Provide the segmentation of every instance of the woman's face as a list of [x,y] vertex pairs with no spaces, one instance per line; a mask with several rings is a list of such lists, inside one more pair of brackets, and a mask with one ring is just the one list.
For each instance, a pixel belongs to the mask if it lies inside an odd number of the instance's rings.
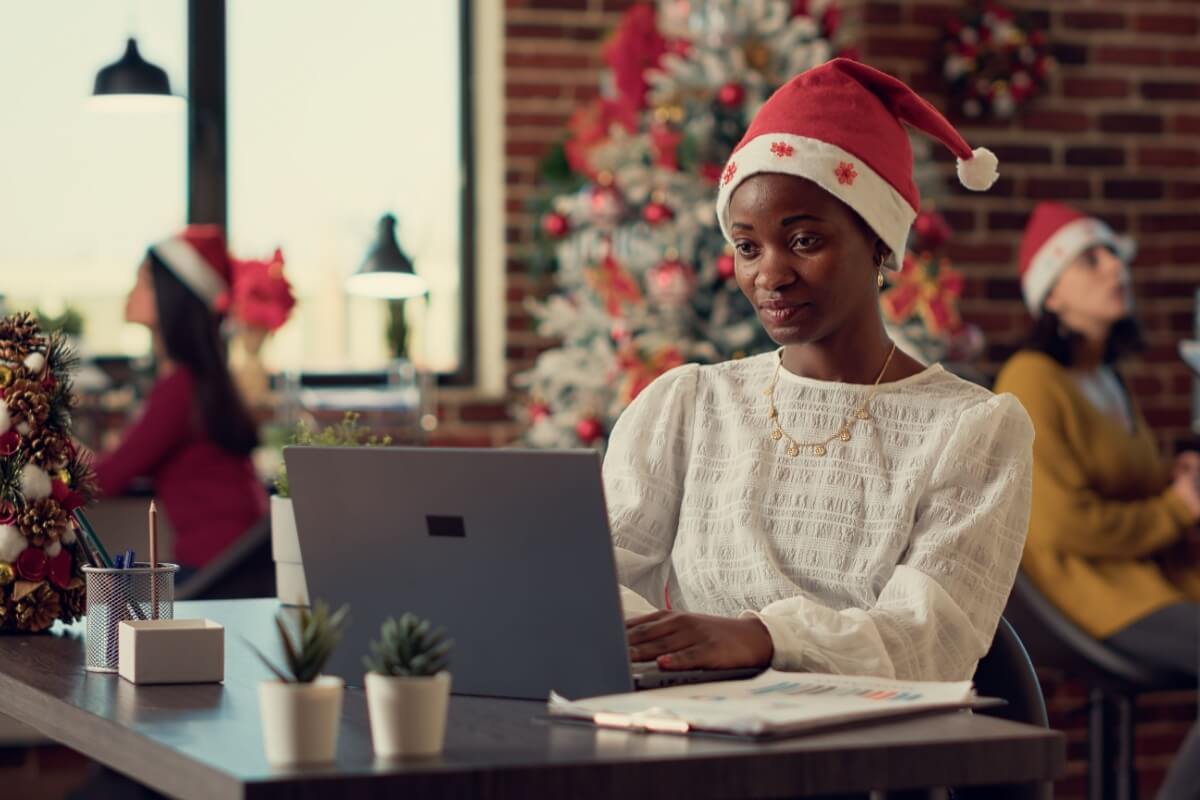
[[1058,315],[1068,327],[1079,329],[1093,328],[1098,325],[1110,326],[1132,313],[1131,277],[1128,268],[1120,258],[1104,245],[1095,245],[1082,253],[1067,266],[1048,295],[1045,304],[1046,309]]
[[764,173],[747,178],[735,191],[730,202],[730,231],[734,241],[737,285],[754,306],[767,333],[781,346],[821,341],[855,317],[867,312],[878,314],[877,263],[887,250],[846,205],[811,181],[791,175]]
[[145,259],[138,269],[136,283],[128,295],[125,307],[125,322],[143,325],[153,330],[157,328],[157,312],[153,281],[149,260]]

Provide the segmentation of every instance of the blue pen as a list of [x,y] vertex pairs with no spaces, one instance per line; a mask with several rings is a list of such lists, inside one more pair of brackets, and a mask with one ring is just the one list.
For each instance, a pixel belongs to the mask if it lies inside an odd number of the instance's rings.
[[134,567],[136,563],[135,560],[135,552],[131,549],[126,551],[124,562],[124,566],[126,569],[130,569]]
[[123,569],[124,565],[124,554],[117,554],[114,558],[112,566],[115,569]]

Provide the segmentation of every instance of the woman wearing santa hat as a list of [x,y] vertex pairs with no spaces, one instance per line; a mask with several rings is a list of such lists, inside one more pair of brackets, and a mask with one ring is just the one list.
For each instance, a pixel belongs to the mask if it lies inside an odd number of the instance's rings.
[[96,465],[97,483],[103,495],[119,495],[135,478],[148,476],[175,533],[175,557],[185,572],[201,567],[223,551],[266,513],[266,493],[257,479],[249,455],[258,442],[255,423],[241,401],[227,367],[220,327],[222,312],[229,295],[232,265],[219,227],[194,224],[179,235],[152,246],[138,270],[137,280],[126,301],[125,320],[145,326],[151,331],[157,371],[156,380],[141,410],[114,450],[102,456]]
[[919,204],[905,122],[939,140],[959,158],[959,177],[969,189],[986,190],[996,179],[996,157],[984,150],[973,151],[941,115],[898,80],[856,62],[837,59],[793,78],[764,104],[723,170],[717,202],[719,225],[735,250],[736,280],[779,350],[717,365],[686,365],[666,373],[640,394],[615,425],[603,468],[632,658],[670,669],[772,666],[778,669],[921,679],[968,679],[990,644],[1020,560],[1029,510],[1032,426],[1015,398],[992,393],[898,351],[885,332],[877,297],[884,269],[896,269]]
[[[1164,671],[1196,675],[1200,666],[1200,566],[1187,554],[1186,535],[1200,519],[1200,454],[1188,451],[1171,462],[1163,459],[1156,438],[1117,370],[1118,360],[1139,350],[1141,341],[1134,315],[1129,267],[1135,251],[1133,242],[1114,233],[1104,222],[1057,202],[1037,205],[1028,223],[1019,253],[1022,293],[1036,324],[1028,346],[1009,361],[998,378],[997,389],[1014,393],[1027,408],[1035,427],[1032,515],[1022,567],[1039,589],[1082,629],[1138,661]],[[1179,770],[1191,769],[1196,790],[1200,793],[1200,732],[1194,732],[1190,768],[1178,763],[1171,782],[1183,780]]]

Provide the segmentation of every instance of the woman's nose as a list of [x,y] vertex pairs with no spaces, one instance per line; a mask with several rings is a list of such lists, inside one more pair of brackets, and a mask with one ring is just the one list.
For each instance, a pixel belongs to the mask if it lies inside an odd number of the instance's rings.
[[786,256],[768,252],[763,256],[755,283],[758,288],[769,291],[777,290],[794,282],[797,278],[797,274]]

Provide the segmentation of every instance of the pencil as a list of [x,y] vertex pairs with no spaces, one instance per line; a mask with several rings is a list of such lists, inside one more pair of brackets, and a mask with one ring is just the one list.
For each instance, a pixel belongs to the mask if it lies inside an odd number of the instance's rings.
[[149,507],[148,515],[149,529],[149,555],[151,570],[150,580],[151,596],[151,619],[157,619],[158,606],[157,579],[156,569],[158,565],[157,556],[157,522],[156,505],[152,498]]

